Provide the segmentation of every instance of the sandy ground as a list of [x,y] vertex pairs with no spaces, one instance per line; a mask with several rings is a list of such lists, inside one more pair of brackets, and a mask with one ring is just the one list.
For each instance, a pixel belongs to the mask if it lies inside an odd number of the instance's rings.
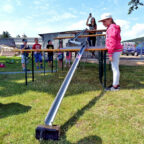
[[127,60],[120,60],[120,65],[134,66],[139,66],[139,65],[143,66],[144,64],[144,59],[143,61],[139,61]]
[[[144,64],[144,55],[142,58],[139,56],[121,56],[120,61],[120,65],[135,66],[143,66]],[[89,59],[86,61],[93,63],[98,63],[98,60],[93,59]],[[109,63],[108,59],[107,62],[108,63]],[[83,61],[85,61],[84,59]]]
[[140,57],[142,56],[126,56],[122,55],[120,61],[120,65],[136,66],[143,65],[144,65],[144,56]]

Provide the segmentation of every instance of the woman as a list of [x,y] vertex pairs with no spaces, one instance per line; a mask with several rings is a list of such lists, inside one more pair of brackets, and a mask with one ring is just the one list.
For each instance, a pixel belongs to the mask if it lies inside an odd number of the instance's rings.
[[[91,31],[90,33],[89,31],[89,35],[92,35],[96,33],[95,31],[97,29],[97,25],[94,17],[91,16],[93,15],[90,14],[86,22],[86,24],[89,28],[89,30],[91,30]],[[88,37],[89,46],[95,46],[96,41],[96,37]],[[90,24],[89,23],[90,17],[91,19]],[[93,31],[94,29],[94,32],[92,32]],[[92,18],[91,18],[91,17],[92,17]]]
[[113,75],[113,84],[109,86],[106,90],[111,91],[119,90],[120,89],[119,80],[120,78],[119,63],[120,56],[122,52],[121,38],[120,34],[121,30],[120,31],[120,26],[115,23],[111,15],[112,14],[107,13],[105,14],[103,14],[100,21],[98,22],[102,22],[105,27],[107,28],[106,35],[106,48],[108,49],[109,59],[111,62],[112,69]]

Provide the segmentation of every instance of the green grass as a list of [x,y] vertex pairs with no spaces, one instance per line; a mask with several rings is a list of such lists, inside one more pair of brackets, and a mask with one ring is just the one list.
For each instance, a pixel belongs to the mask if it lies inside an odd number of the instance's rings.
[[[1,56],[0,59],[0,63],[4,63],[6,67],[4,68],[0,68],[0,72],[13,72],[22,71],[21,61],[21,57],[9,57]],[[31,70],[32,70],[32,62],[31,64],[32,60],[32,58],[30,55],[28,61],[30,62],[27,64],[27,68]],[[45,66],[46,70],[50,70],[52,69],[48,66],[47,62],[45,62]],[[54,69],[56,69],[56,61],[54,61]],[[36,67],[35,63],[34,66],[35,71],[38,71],[42,69],[37,70]]]
[[[121,66],[121,90],[118,92],[103,92],[98,79],[98,65],[94,64],[86,64],[84,68],[82,63],[79,69],[78,68],[74,76],[57,114],[54,124],[61,126],[61,136],[59,141],[57,142],[50,141],[41,143],[56,144],[69,144],[73,143],[86,144],[144,144],[144,67],[136,66],[135,67]],[[35,83],[31,82],[31,74],[28,75],[29,79],[28,87],[24,85],[24,74],[10,75],[0,75],[0,143],[7,144],[37,144],[40,142],[35,139],[35,129],[39,124],[44,124],[44,120],[51,105],[68,70],[64,70],[57,73],[42,75],[44,74],[35,74]],[[20,63],[18,65],[10,64],[11,68],[6,65],[6,68],[0,71],[12,71],[21,70],[21,67]],[[111,71],[107,71],[107,84],[111,84],[112,75]],[[5,60],[5,58],[1,57],[0,62]],[[21,58],[16,58],[19,62]]]

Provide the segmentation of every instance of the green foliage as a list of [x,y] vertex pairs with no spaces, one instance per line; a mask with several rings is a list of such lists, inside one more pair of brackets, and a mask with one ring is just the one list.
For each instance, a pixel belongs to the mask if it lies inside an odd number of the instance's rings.
[[2,36],[1,34],[1,38],[11,38],[11,36],[9,32],[7,31],[3,31]]
[[27,36],[28,35],[24,34],[23,33],[22,38],[27,38]]
[[142,2],[139,1],[141,0],[131,0],[128,4],[130,7],[128,13],[129,14],[133,13],[132,12],[132,11],[137,10],[139,6],[144,6],[144,3]]
[[16,38],[20,38],[22,36],[18,35],[17,34]]

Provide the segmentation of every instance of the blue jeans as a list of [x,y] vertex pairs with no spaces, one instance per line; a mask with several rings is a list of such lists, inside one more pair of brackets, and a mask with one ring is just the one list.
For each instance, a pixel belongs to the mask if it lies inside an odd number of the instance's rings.
[[36,53],[35,55],[34,53],[35,61],[36,63],[41,62],[42,62],[42,54],[40,53]]

